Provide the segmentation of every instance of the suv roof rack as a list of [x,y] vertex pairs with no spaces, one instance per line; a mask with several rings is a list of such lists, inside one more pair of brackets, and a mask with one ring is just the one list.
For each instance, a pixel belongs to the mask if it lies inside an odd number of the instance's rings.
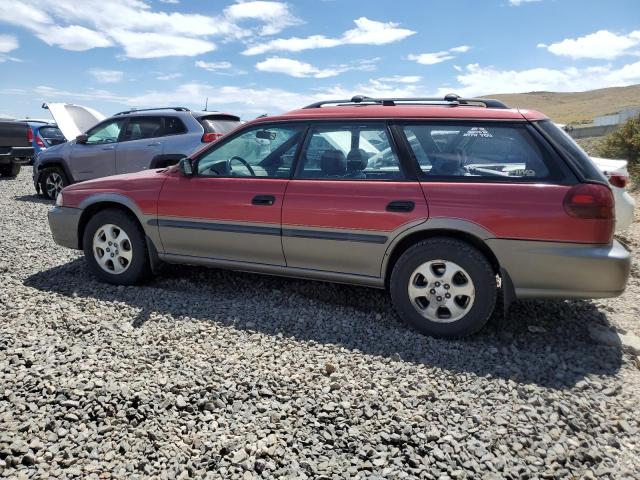
[[324,105],[331,104],[335,104],[339,106],[352,104],[361,105],[374,104],[372,105],[394,106],[398,103],[420,105],[438,105],[455,106],[475,104],[480,104],[487,108],[508,109],[509,107],[501,101],[493,99],[471,98],[463,98],[453,93],[447,94],[444,98],[440,97],[421,97],[399,98],[374,98],[361,95],[357,95],[348,100],[331,100],[318,102],[302,107],[305,109],[319,108]]
[[133,109],[131,109],[131,110],[119,112],[113,115],[114,116],[122,115],[132,113],[147,111],[171,110],[180,111],[190,111],[190,109],[185,107],[160,107],[156,108]]

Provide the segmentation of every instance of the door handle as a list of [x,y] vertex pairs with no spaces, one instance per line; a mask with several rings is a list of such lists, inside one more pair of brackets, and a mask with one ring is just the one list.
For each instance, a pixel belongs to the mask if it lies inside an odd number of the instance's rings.
[[274,204],[275,202],[275,197],[271,195],[256,195],[252,200],[252,205],[270,206]]
[[146,146],[159,146],[162,144],[159,142],[153,142],[155,143],[151,143]]
[[103,150],[114,150],[115,147],[111,146],[107,147],[103,147]]
[[410,212],[414,210],[415,206],[414,201],[392,201],[387,205],[386,210],[392,212]]

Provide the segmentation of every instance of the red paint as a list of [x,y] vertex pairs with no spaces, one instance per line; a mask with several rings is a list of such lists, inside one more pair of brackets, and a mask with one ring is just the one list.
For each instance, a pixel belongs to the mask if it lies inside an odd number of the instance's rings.
[[614,227],[614,221],[610,219],[580,219],[568,215],[563,206],[565,196],[571,187],[558,185],[534,184],[512,184],[424,182],[422,186],[426,196],[431,217],[457,218],[472,221],[490,231],[497,238],[602,244],[610,242]]
[[[264,179],[247,177],[243,178],[195,177],[187,177],[177,174],[168,176],[158,200],[158,216],[163,217],[180,217],[194,219],[217,220],[242,222],[279,224],[282,205],[287,179]],[[275,203],[271,206],[260,206],[252,205],[252,199],[258,195],[271,195],[275,197]]]
[[[315,180],[292,180],[287,188],[282,216],[283,225],[292,226],[323,227],[329,229],[346,229],[390,232],[405,224],[418,219],[428,219],[429,212],[418,182],[379,182]],[[389,212],[385,209],[391,201],[413,201],[416,208],[411,212]]]

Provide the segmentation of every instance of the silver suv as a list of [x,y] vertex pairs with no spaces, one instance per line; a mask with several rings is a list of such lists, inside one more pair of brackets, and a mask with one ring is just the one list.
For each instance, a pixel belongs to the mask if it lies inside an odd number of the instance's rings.
[[63,188],[70,184],[101,177],[153,168],[160,168],[177,163],[179,159],[192,153],[205,143],[213,141],[240,125],[239,117],[224,113],[208,111],[192,111],[183,107],[171,107],[120,112],[100,122],[72,140],[49,148],[39,154],[34,161],[33,176],[34,185],[38,193],[53,200]]

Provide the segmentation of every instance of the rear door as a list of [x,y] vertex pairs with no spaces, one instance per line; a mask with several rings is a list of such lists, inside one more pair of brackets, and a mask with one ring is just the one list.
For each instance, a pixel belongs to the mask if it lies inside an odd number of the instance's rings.
[[380,277],[382,260],[389,244],[401,231],[426,220],[428,216],[427,205],[418,181],[400,160],[387,125],[383,122],[366,122],[350,121],[311,125],[303,147],[294,178],[288,186],[282,213],[283,248],[288,266],[293,267],[376,277]]
[[118,146],[116,154],[116,173],[127,173],[141,171],[149,167],[155,157],[161,155],[163,151],[164,133],[164,118],[160,116],[130,116],[125,127]]
[[112,175],[116,174],[116,151],[121,133],[126,121],[124,118],[116,118],[105,121],[87,131],[87,141],[84,143],[74,143],[71,153],[70,164],[71,172],[73,177],[76,181],[80,181]]
[[285,264],[281,240],[281,215],[283,198],[289,180],[294,157],[303,135],[304,127],[294,124],[261,125],[245,128],[229,138],[222,139],[196,159],[196,175],[189,177],[181,175],[170,176],[164,184],[158,202],[158,226],[165,253],[185,259],[191,257],[280,266]]

